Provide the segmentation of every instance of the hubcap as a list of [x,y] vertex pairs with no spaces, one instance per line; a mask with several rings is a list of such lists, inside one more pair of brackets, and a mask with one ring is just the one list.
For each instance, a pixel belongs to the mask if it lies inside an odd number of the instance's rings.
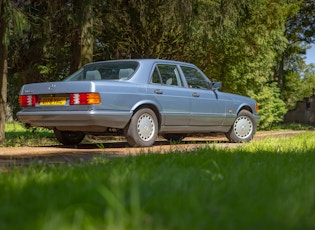
[[153,119],[150,114],[144,113],[139,117],[137,127],[137,131],[139,135],[140,138],[144,141],[149,141],[153,136],[155,131],[155,127]]
[[244,139],[248,138],[251,134],[253,130],[253,124],[251,120],[247,117],[245,116],[241,116],[237,118],[234,125],[234,131],[237,137],[243,139]]

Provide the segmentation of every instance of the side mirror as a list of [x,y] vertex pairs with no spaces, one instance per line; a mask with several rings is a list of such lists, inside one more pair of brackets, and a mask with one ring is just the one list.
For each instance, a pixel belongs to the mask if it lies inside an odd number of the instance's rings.
[[210,83],[209,84],[209,88],[212,90],[219,90],[222,86],[222,82],[212,82]]

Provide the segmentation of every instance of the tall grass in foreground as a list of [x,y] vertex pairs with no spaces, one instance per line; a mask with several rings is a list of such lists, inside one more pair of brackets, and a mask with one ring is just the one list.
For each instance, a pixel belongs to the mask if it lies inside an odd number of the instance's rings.
[[15,168],[0,174],[0,229],[144,229],[315,229],[315,223],[315,141],[314,132],[290,138],[272,139],[250,143],[238,148],[224,149],[213,146],[186,153],[175,152],[167,154],[150,154],[111,160],[96,158],[93,162],[67,165],[33,165],[23,168]]

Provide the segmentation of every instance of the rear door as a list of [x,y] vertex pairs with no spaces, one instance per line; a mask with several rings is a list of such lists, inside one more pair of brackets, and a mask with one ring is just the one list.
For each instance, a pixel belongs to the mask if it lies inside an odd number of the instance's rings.
[[191,98],[187,92],[187,88],[183,87],[183,83],[179,73],[178,66],[171,64],[156,64],[153,71],[149,84],[148,89],[149,94],[153,95],[162,107],[162,111],[160,111],[164,119],[164,125],[169,126],[185,126],[189,124],[190,114],[190,106]]

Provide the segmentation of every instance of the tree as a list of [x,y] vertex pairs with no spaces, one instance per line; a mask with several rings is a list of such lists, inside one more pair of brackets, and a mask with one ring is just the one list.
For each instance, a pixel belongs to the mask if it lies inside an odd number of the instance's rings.
[[190,20],[192,12],[192,1],[185,1],[177,0],[173,1],[163,0],[151,0],[147,1],[141,0],[140,1],[134,0],[109,0],[100,7],[98,19],[98,26],[100,29],[97,33],[96,59],[133,58],[145,58],[182,59],[186,42],[185,37],[187,25]]
[[7,61],[8,49],[7,42],[5,39],[6,32],[8,24],[8,19],[5,11],[6,3],[8,3],[4,0],[0,0],[0,142],[6,141],[5,140],[5,125],[6,113],[7,91]]
[[[273,76],[273,70],[277,64],[279,55],[285,50],[288,42],[284,34],[286,21],[297,5],[285,0],[276,1],[268,0],[247,1],[231,0],[212,1],[208,0],[197,1],[196,9],[197,13],[193,23],[191,46],[194,54],[198,54],[197,59],[201,66],[212,80],[222,81],[224,91],[246,95],[253,97],[258,100],[261,108],[265,108],[272,106],[280,111],[285,111],[285,105],[282,101],[279,93],[276,93]],[[260,110],[261,117],[274,117],[274,120],[262,119],[261,127],[269,127],[271,123],[282,119],[282,113],[273,113],[274,109]],[[274,103],[269,104],[268,100],[264,98],[275,97]],[[266,94],[262,97],[261,93]]]
[[287,20],[284,34],[289,43],[283,53],[279,53],[277,68],[275,67],[274,80],[278,82],[278,85],[281,90],[281,98],[285,101],[287,109],[291,109],[295,107],[297,101],[302,99],[311,95],[311,90],[313,82],[309,76],[313,76],[309,70],[315,67],[305,65],[304,57],[307,49],[310,48],[310,44],[315,42],[315,29],[313,25],[315,24],[315,2],[312,0],[305,0],[301,1],[295,1],[295,9],[292,11]]
[[31,28],[29,33],[25,33],[23,37],[15,36],[11,37],[10,62],[10,73],[12,76],[11,80],[15,83],[20,82],[19,87],[23,84],[41,81],[57,81],[62,79],[70,73],[75,71],[82,65],[93,60],[93,51],[94,39],[92,32],[92,25],[93,11],[91,1],[85,0],[77,0],[69,1],[57,0],[53,1],[41,0],[34,0],[32,1],[25,1],[19,2],[19,8],[25,15],[30,23]]
[[260,126],[259,124],[260,129],[270,129],[275,125],[282,121],[284,116],[287,111],[286,106],[283,100],[281,99],[280,94],[280,90],[275,81],[267,86],[262,88],[262,91],[256,94],[254,93],[251,95],[254,97],[258,100],[260,104],[260,108],[259,112],[261,116],[260,121]]
[[[92,32],[91,19],[93,15],[92,6],[87,11],[87,3],[92,2],[87,0],[75,1],[84,11],[74,10],[72,1],[54,0],[56,1],[38,0],[32,1],[19,1],[15,3],[14,8],[16,9],[12,16],[19,12],[29,23],[30,30],[21,34],[11,33],[10,38],[9,54],[8,63],[10,67],[8,74],[8,84],[10,88],[8,92],[9,96],[9,104],[13,112],[14,119],[17,111],[20,109],[18,105],[18,94],[20,89],[23,84],[44,81],[57,81],[62,79],[78,69],[82,65],[93,60],[93,47],[94,39]],[[71,47],[74,38],[78,40],[78,52],[72,52]],[[76,38],[73,34],[79,24],[80,34]],[[79,56],[75,54],[79,52]],[[82,19],[83,15],[85,19]]]
[[71,52],[70,73],[75,71],[84,64],[93,61],[93,52],[94,38],[92,34],[93,23],[93,19],[92,15],[93,11],[93,2],[89,0],[73,0],[67,3],[71,8],[72,14],[69,15],[71,19],[72,24],[71,37],[71,41],[70,52]]
[[[7,106],[7,84],[8,62],[8,48],[10,40],[9,39],[9,33],[22,35],[21,34],[26,27],[27,29],[27,24],[23,14],[15,7],[14,2],[7,0],[0,0],[0,60],[0,91],[1,89],[0,96],[0,142],[5,141],[5,126]],[[9,26],[11,23],[12,27]]]

